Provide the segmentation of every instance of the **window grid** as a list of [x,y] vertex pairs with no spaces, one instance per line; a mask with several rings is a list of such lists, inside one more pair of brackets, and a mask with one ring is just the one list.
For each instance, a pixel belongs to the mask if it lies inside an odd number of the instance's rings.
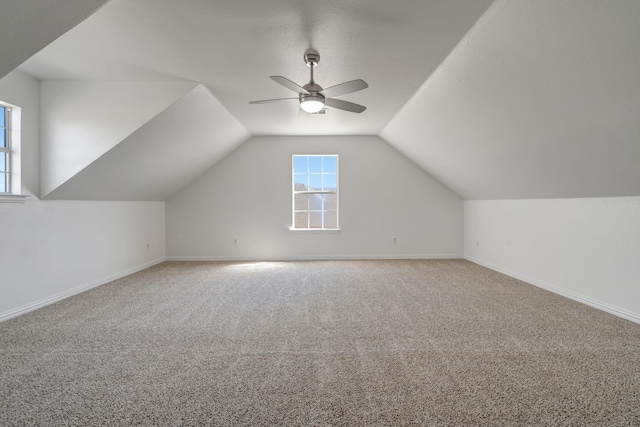
[[11,175],[11,156],[10,133],[10,108],[0,105],[0,194],[5,194],[10,192],[11,185],[10,181]]
[[292,217],[293,229],[330,230],[338,229],[338,155],[294,155],[292,159],[293,188],[292,203]]

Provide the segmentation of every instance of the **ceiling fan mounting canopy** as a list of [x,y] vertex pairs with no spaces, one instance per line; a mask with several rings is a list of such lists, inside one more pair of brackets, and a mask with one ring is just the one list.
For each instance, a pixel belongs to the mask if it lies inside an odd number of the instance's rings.
[[304,60],[307,66],[309,67],[313,67],[317,66],[320,60],[320,56],[318,52],[312,49],[308,49],[305,53],[304,56]]
[[320,56],[318,52],[312,49],[308,49],[304,55],[304,59],[307,66],[310,67],[310,81],[302,87],[282,76],[270,76],[271,79],[294,92],[298,93],[298,98],[291,98],[273,99],[257,101],[251,101],[250,104],[259,104],[293,100],[297,99],[301,109],[308,113],[316,113],[324,108],[325,105],[335,108],[351,112],[360,113],[366,110],[366,107],[346,101],[332,98],[330,96],[337,96],[355,92],[367,88],[368,84],[362,80],[354,80],[336,85],[325,89],[314,81],[313,69],[317,66],[320,60]]

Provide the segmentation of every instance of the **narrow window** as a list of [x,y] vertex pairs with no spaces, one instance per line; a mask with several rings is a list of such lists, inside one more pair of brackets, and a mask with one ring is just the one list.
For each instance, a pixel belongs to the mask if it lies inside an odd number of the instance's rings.
[[21,137],[20,133],[21,121],[21,108],[0,101],[0,203],[23,203],[27,196],[21,194],[21,164],[20,157]]
[[11,187],[11,141],[10,120],[11,122],[10,108],[0,104],[0,194],[10,193]]
[[293,204],[292,215],[293,229],[300,230],[334,230],[339,228],[338,205],[338,155],[294,155],[292,164],[293,178],[293,185],[292,194]]

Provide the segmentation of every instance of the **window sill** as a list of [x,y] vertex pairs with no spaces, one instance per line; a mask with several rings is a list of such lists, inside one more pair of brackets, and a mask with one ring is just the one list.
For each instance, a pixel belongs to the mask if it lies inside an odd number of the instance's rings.
[[299,233],[309,233],[314,234],[318,233],[337,234],[341,233],[342,229],[301,229],[289,228],[290,231],[293,231]]
[[24,203],[25,199],[30,196],[26,195],[8,194],[7,194],[0,194],[0,203]]

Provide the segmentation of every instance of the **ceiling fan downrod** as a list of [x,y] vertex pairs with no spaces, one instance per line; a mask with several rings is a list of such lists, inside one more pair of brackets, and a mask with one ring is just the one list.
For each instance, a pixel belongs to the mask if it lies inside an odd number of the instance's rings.
[[305,52],[304,56],[304,60],[307,66],[310,67],[310,83],[313,84],[315,83],[313,73],[314,68],[318,65],[320,58],[319,53],[314,50],[310,49]]

